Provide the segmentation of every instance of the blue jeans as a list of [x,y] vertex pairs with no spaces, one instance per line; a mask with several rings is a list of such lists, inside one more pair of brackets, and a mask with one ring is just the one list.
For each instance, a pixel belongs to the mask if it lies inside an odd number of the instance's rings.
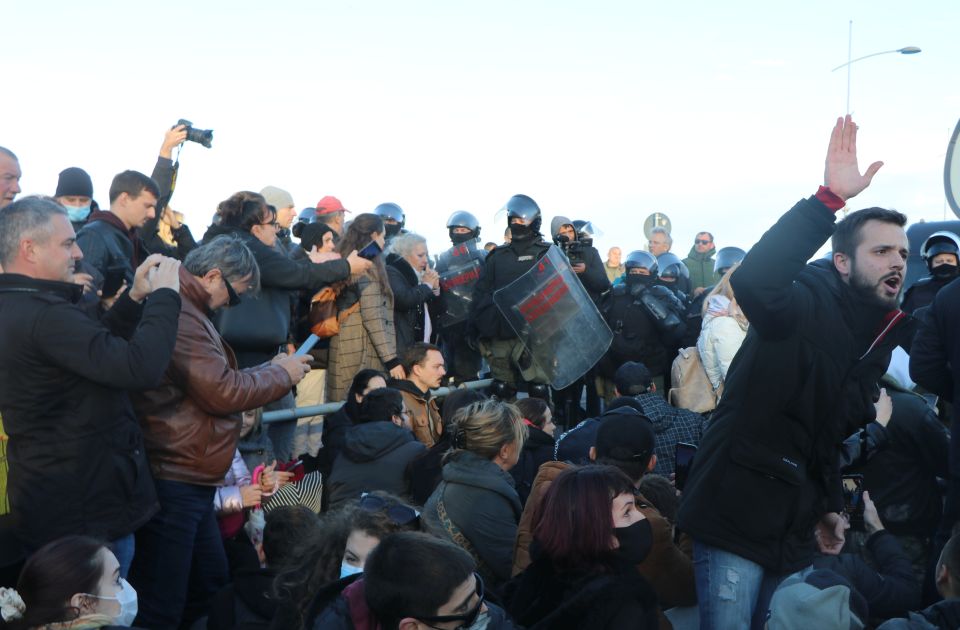
[[725,630],[736,628],[763,630],[765,624],[767,611],[774,591],[785,576],[771,573],[758,564],[730,552],[695,541],[693,561],[700,618],[700,630]]
[[138,615],[133,626],[155,629],[176,629],[208,614],[212,598],[229,580],[227,561],[213,508],[214,487],[164,480],[154,480],[161,509],[136,535],[137,552],[131,570],[130,581],[138,593]]
[[107,545],[118,561],[119,565],[120,577],[127,579],[134,556],[135,550],[135,538],[133,533],[110,541]]

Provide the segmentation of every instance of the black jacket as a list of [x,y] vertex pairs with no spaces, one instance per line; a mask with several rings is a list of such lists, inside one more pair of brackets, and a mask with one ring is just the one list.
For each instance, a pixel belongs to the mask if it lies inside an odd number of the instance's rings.
[[955,279],[955,277],[943,278],[932,276],[927,276],[920,279],[909,288],[905,293],[902,301],[901,308],[904,312],[913,313],[918,309],[929,305],[933,303],[935,297],[940,290]]
[[587,246],[582,249],[585,268],[582,274],[576,274],[593,301],[597,302],[602,294],[611,288],[611,284],[606,274],[604,263],[599,253],[595,247],[591,246]]
[[659,376],[665,373],[671,360],[665,335],[659,330],[645,307],[640,303],[639,294],[633,294],[628,286],[621,284],[605,294],[600,300],[599,307],[601,313],[614,335],[610,348],[598,364],[600,374],[611,379],[619,367],[627,361],[637,361],[643,363],[650,371],[652,376]]
[[420,281],[411,265],[399,255],[390,254],[386,260],[388,279],[394,295],[394,323],[396,331],[396,350],[398,357],[415,342],[424,340],[425,305],[430,314],[432,330],[430,342],[436,341],[439,326],[438,321],[443,308],[441,297],[435,295],[430,287]]
[[891,619],[880,625],[876,630],[955,630],[960,627],[960,599],[949,599],[938,602],[919,612],[911,612],[907,619],[897,618]]
[[872,557],[876,570],[858,554],[844,553],[837,555],[817,555],[813,562],[814,569],[827,569],[844,576],[867,601],[871,618],[882,619],[905,614],[921,605],[921,589],[914,576],[911,561],[893,534],[884,529],[873,534],[867,539],[866,547]]
[[361,493],[380,490],[407,497],[409,485],[405,475],[408,464],[418,455],[426,450],[425,446],[415,439],[411,431],[397,426],[388,420],[355,425],[347,431],[342,452],[337,456],[326,485],[330,494],[329,507],[334,509],[348,500],[358,498]]
[[322,431],[322,447],[317,456],[318,460],[317,468],[321,471],[324,481],[328,479],[335,460],[342,450],[347,431],[353,426],[354,421],[349,412],[350,406],[348,402],[333,414],[325,416]]
[[515,482],[515,486],[522,505],[525,504],[540,466],[542,464],[553,459],[555,444],[554,438],[540,428],[528,425],[528,436],[524,444],[517,464],[509,471]]
[[237,571],[233,583],[223,588],[216,594],[212,603],[206,626],[207,630],[268,630],[276,613],[279,601],[269,595],[273,592],[273,583],[277,573],[269,569],[242,569]]
[[469,321],[478,338],[497,339],[515,339],[516,335],[493,301],[493,293],[511,283],[529,271],[538,260],[544,256],[551,246],[539,238],[525,241],[514,241],[509,244],[499,246],[488,254],[484,262],[480,277],[476,283]]
[[700,542],[732,552],[772,570],[787,574],[810,564],[813,554],[813,526],[824,513],[842,510],[839,474],[839,452],[844,439],[876,416],[873,402],[879,391],[877,382],[887,369],[892,348],[912,332],[908,316],[898,311],[888,313],[860,301],[827,260],[805,264],[834,231],[835,216],[815,197],[795,205],[753,247],[731,280],[738,302],[752,325],[727,375],[725,392],[702,438],[684,492],[679,514],[680,527]]
[[8,490],[12,511],[18,520],[17,532],[27,545],[35,548],[64,535],[81,534],[112,540],[133,532],[152,516],[158,505],[139,426],[126,390],[146,389],[158,386],[170,360],[176,337],[181,297],[172,290],[156,290],[141,307],[124,294],[99,322],[75,307],[81,290],[78,285],[32,279],[15,273],[0,274],[0,409],[10,442]]

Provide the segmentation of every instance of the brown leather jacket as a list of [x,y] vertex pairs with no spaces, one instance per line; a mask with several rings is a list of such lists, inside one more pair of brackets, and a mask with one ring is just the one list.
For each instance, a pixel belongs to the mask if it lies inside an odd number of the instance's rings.
[[173,356],[159,387],[132,395],[143,432],[148,458],[155,478],[210,486],[220,484],[229,468],[239,440],[242,411],[259,407],[280,398],[291,390],[292,384],[288,373],[279,365],[267,364],[242,370],[238,369],[234,353],[218,333],[210,319],[207,305],[210,296],[195,277],[181,267],[180,278],[182,303],[177,336]]
[[[670,524],[649,501],[638,495],[639,509],[650,522],[653,533],[653,547],[647,558],[637,566],[640,574],[650,582],[656,593],[663,610],[677,606],[691,606],[697,604],[693,567],[689,556],[673,543],[673,530]],[[519,574],[530,564],[529,547],[533,537],[533,514],[553,480],[564,470],[574,465],[564,462],[548,461],[541,466],[536,477],[519,523],[514,550],[513,576]]]
[[411,412],[411,419],[412,429],[415,437],[429,448],[435,444],[443,432],[443,425],[436,399],[425,394],[410,381],[405,380],[401,381],[392,381],[390,385],[401,391],[407,407]]

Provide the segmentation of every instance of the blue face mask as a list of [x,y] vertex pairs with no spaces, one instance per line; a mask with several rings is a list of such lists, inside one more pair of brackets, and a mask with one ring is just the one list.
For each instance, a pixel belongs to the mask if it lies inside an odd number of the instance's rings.
[[352,575],[358,574],[363,572],[363,567],[356,567],[347,563],[346,561],[343,561],[341,565],[340,575],[340,579],[348,577]]
[[91,206],[89,205],[77,207],[69,206],[64,205],[64,207],[67,212],[69,220],[72,222],[81,222],[86,220],[91,211]]

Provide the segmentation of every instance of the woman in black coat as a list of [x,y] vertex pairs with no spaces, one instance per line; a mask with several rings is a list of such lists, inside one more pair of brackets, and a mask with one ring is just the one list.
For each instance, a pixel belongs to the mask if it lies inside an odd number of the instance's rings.
[[396,330],[396,346],[397,356],[402,356],[405,350],[415,342],[422,341],[432,342],[436,339],[438,318],[443,309],[440,293],[439,275],[430,266],[426,241],[422,236],[412,233],[400,234],[392,240],[388,249],[387,268],[390,285],[394,295],[394,322]]
[[516,489],[522,504],[525,504],[540,466],[544,463],[554,459],[555,440],[554,435],[556,427],[553,421],[551,404],[541,399],[529,397],[519,400],[515,403],[523,418],[528,430],[528,435],[516,466],[510,470],[516,485]]

